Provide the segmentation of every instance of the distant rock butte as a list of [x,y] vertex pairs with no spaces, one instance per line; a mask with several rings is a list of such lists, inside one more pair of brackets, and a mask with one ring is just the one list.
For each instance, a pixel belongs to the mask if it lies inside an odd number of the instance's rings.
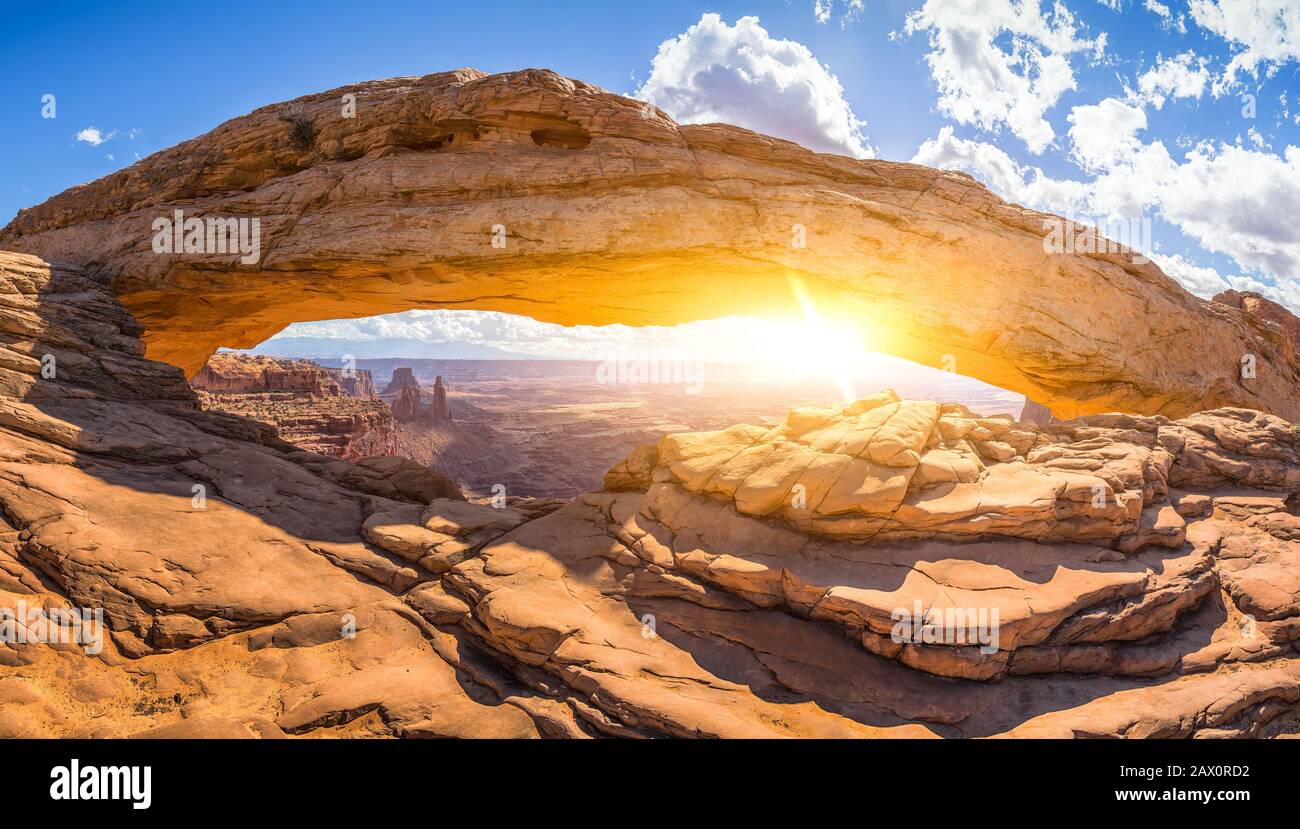
[[1039,403],[1027,399],[1020,415],[1021,420],[1033,424],[1043,426],[1049,425],[1054,417],[1051,410]]
[[[19,214],[0,234],[0,247],[94,268],[140,323],[148,355],[195,373],[218,347],[251,347],[293,322],[442,307],[504,311],[562,324],[667,324],[739,314],[783,317],[798,306],[792,280],[822,309],[862,325],[874,347],[928,365],[953,365],[959,372],[1026,395],[1061,417],[1115,411],[1182,417],[1203,409],[1241,405],[1300,420],[1300,375],[1286,332],[1243,309],[1195,298],[1150,263],[1128,252],[1054,253],[1047,244],[1061,220],[1001,201],[968,176],[908,164],[816,154],[794,144],[726,125],[679,125],[653,107],[541,69],[493,75],[464,69],[420,77],[367,82],[268,106],[90,184],[75,187]],[[241,253],[154,254],[154,221],[186,215],[259,220],[259,261],[241,265]],[[288,106],[310,119],[316,136],[309,145],[295,143],[283,115]],[[358,118],[340,118],[339,99],[356,95]],[[1255,359],[1254,377],[1240,371],[1246,354]]]
[[1259,411],[1224,408],[1180,419],[1102,414],[1037,426],[883,392],[847,405],[797,409],[776,424],[667,436],[634,452],[609,472],[604,489],[566,502],[507,497],[494,504],[466,501],[445,476],[400,457],[346,461],[296,449],[251,420],[200,408],[180,369],[144,358],[139,326],[96,275],[26,255],[0,254],[0,606],[101,609],[109,632],[99,656],[70,644],[0,644],[0,736],[799,737],[1208,737],[1300,735],[1300,515],[1300,460],[1289,423]]
[[382,395],[400,395],[405,388],[412,388],[416,393],[420,392],[420,386],[414,375],[411,367],[404,366],[395,368],[389,382],[382,391]]
[[450,418],[445,387],[441,376],[436,376],[433,391],[433,399],[431,415],[434,421],[448,421]]
[[420,418],[422,411],[421,393],[418,386],[402,385],[400,389],[398,398],[392,402],[392,415],[395,420],[403,423],[416,421]]

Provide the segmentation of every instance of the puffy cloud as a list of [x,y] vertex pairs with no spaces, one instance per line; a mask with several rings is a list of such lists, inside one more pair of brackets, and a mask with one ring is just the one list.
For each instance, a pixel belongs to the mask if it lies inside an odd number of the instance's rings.
[[1230,283],[1213,268],[1199,266],[1179,254],[1167,255],[1152,253],[1150,257],[1166,274],[1172,277],[1190,292],[1207,300],[1216,294],[1231,287]]
[[1202,142],[1177,161],[1160,141],[1135,146],[1126,142],[1101,173],[1089,181],[1050,178],[1036,168],[1022,166],[991,144],[956,139],[948,126],[936,138],[924,142],[913,162],[968,172],[1006,199],[1038,209],[1075,216],[1094,216],[1100,219],[1136,219],[1153,212],[1210,252],[1228,255],[1246,274],[1215,279],[1208,270],[1191,271],[1178,260],[1170,260],[1172,274],[1201,294],[1212,288],[1236,287],[1243,290],[1257,290],[1300,311],[1300,227],[1291,218],[1300,213],[1300,147],[1288,146],[1282,155],[1231,144]]
[[1186,162],[1161,175],[1159,205],[1163,215],[1201,243],[1207,250],[1228,254],[1244,268],[1283,277],[1300,274],[1300,227],[1293,219],[1300,211],[1300,148],[1288,146],[1282,156],[1226,144],[1217,146],[1203,145],[1188,153]]
[[1085,51],[1099,61],[1105,48],[1106,34],[1090,39],[1079,36],[1072,13],[1059,1],[1045,14],[1038,0],[927,0],[922,8],[907,15],[906,33],[926,32],[931,50],[925,57],[939,89],[939,111],[959,122],[992,132],[1004,125],[1037,155],[1053,142],[1055,134],[1045,115],[1065,91],[1077,88],[1069,56]]
[[650,76],[635,94],[684,123],[727,122],[794,141],[815,150],[868,158],[875,155],[864,134],[865,123],[854,115],[838,79],[800,42],[772,38],[755,17],[742,17],[731,27],[715,13],[707,13],[684,33],[661,44],[652,64]]
[[1157,109],[1161,109],[1167,99],[1200,98],[1204,93],[1211,76],[1206,67],[1204,58],[1198,58],[1191,50],[1171,58],[1158,58],[1156,64],[1139,77],[1135,95],[1138,100],[1152,104]]
[[[842,0],[839,4],[842,8],[841,17],[841,25],[847,25],[855,21],[865,8],[865,0]],[[813,6],[814,16],[818,23],[825,24],[829,22],[833,16],[837,5],[837,0],[813,0]]]
[[81,130],[76,134],[75,139],[80,142],[86,143],[92,146],[98,146],[115,137],[116,131],[105,133],[96,127],[91,126]]
[[1144,109],[1113,98],[1108,98],[1095,105],[1075,106],[1068,117],[1070,124],[1071,155],[1084,170],[1091,172],[1101,172],[1125,161],[1139,151],[1142,145],[1136,134],[1147,127],[1147,118]]
[[1270,75],[1282,64],[1300,58],[1300,5],[1293,0],[1190,0],[1189,10],[1195,22],[1203,28],[1221,37],[1234,46],[1235,53],[1224,74],[1224,86],[1236,81],[1242,71],[1258,77],[1261,66]]
[[1073,212],[1086,195],[1086,185],[1081,182],[1053,179],[1035,167],[1020,165],[1005,152],[992,144],[957,138],[951,126],[943,126],[937,137],[924,142],[910,162],[937,168],[966,172],[987,185],[992,190],[1006,200],[1036,209],[1062,213]]

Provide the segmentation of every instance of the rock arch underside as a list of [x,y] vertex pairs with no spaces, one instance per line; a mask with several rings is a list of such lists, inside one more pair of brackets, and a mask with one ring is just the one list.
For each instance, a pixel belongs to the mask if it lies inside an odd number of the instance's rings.
[[[345,87],[263,109],[21,213],[0,236],[0,605],[101,610],[110,634],[98,654],[76,645],[11,643],[0,649],[0,735],[389,736],[1279,736],[1300,731],[1300,552],[1297,365],[1287,330],[1238,305],[1200,301],[1132,252],[1049,254],[1042,246],[1047,216],[1002,202],[964,174],[824,155],[734,127],[677,125],[658,110],[541,69],[493,76],[464,70]],[[877,347],[931,366],[951,355],[961,371],[1047,404],[1060,419],[1041,426],[880,391],[855,403],[792,411],[781,424],[666,436],[609,470],[603,489],[566,502],[512,497],[504,510],[466,499],[446,476],[404,459],[344,461],[298,450],[256,422],[200,409],[186,381],[218,346],[252,346],[292,322],[437,307],[500,310],[566,324],[667,324],[731,314],[788,314],[795,279],[824,307],[862,324]],[[154,220],[175,215],[259,218],[261,258],[154,253]],[[899,630],[900,609],[935,625]],[[356,96],[356,118],[340,117],[347,94]]]

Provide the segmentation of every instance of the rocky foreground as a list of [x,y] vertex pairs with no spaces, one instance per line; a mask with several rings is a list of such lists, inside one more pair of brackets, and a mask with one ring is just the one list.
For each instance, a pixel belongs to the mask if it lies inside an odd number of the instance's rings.
[[[101,608],[110,633],[97,656],[77,644],[9,644],[0,653],[0,736],[380,736],[561,737],[1284,736],[1300,731],[1300,518],[1294,510],[1300,467],[1290,423],[1253,410],[1221,409],[1178,419],[1106,415],[1036,426],[882,393],[847,406],[794,410],[780,425],[667,436],[610,470],[604,489],[565,503],[512,498],[496,505],[467,502],[443,475],[394,457],[353,463],[298,450],[255,422],[201,409],[178,368],[144,359],[139,327],[97,276],[23,255],[0,255],[0,606]],[[915,609],[928,624],[899,630],[899,616]],[[973,636],[951,638],[954,617],[998,622],[954,628]]]

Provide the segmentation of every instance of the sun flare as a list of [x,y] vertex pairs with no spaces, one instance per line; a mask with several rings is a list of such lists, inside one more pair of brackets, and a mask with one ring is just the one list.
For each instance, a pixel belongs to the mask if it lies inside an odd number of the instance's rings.
[[834,381],[846,403],[858,396],[852,379],[879,362],[882,356],[868,349],[867,329],[861,324],[823,312],[799,279],[790,277],[790,286],[800,312],[783,319],[756,321],[751,330],[750,362],[764,365],[785,378],[824,378]]

